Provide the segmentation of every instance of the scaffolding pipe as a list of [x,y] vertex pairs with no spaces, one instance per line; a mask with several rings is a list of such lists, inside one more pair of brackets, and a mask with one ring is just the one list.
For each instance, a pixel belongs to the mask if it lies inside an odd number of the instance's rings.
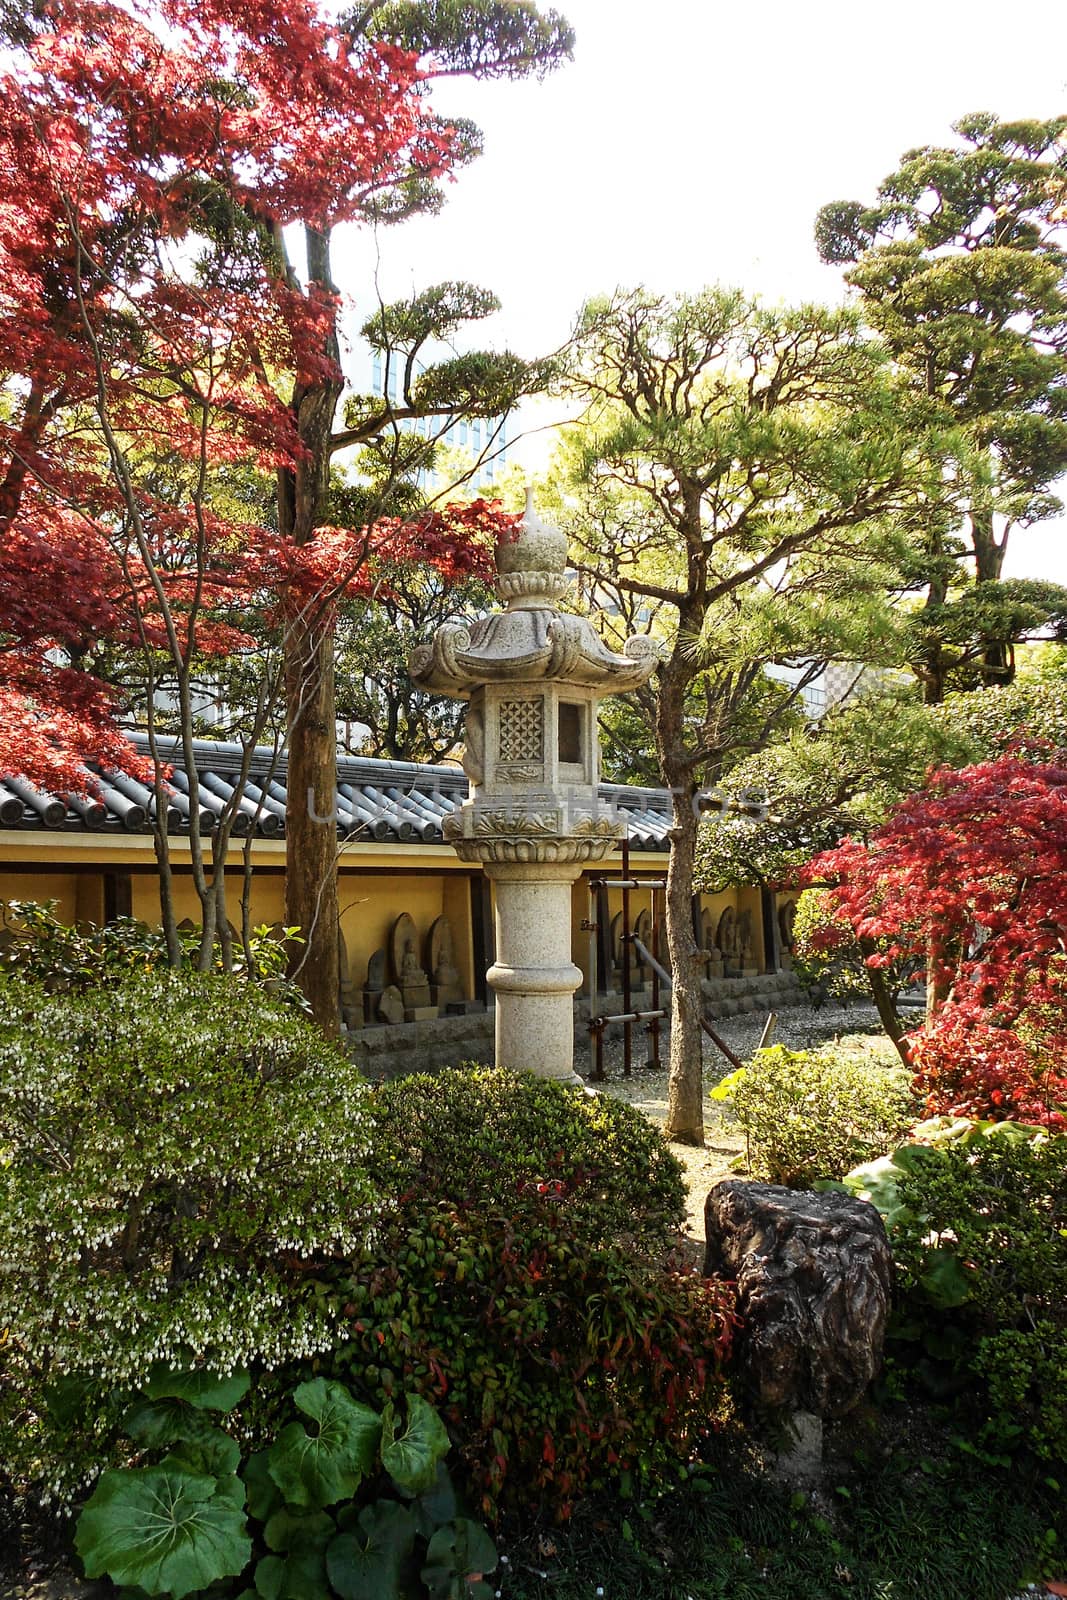
[[[744,1063],[716,1032],[706,1018],[701,1014],[700,1025],[710,1039],[735,1068],[742,1068]],[[639,952],[652,967],[654,971],[658,971],[662,980],[670,986],[672,981],[668,972],[651,954],[635,935],[633,941]]]

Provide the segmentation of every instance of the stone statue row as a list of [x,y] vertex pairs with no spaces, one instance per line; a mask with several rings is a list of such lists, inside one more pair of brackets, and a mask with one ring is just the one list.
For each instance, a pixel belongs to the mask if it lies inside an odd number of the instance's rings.
[[342,1015],[348,1027],[357,1029],[378,1023],[391,1024],[429,1020],[447,1014],[463,1014],[477,1008],[467,997],[454,960],[453,933],[447,916],[436,917],[425,941],[426,966],[421,965],[419,932],[411,915],[404,913],[394,921],[386,946],[372,953],[362,990],[352,982],[344,935],[340,939],[340,995]]
[[[729,906],[716,919],[711,910],[704,907],[699,914],[698,935],[700,952],[708,979],[757,976],[759,969],[755,953],[752,911],[737,912]],[[650,911],[645,907],[634,919],[632,929],[636,942],[631,949],[631,990],[640,991],[650,986],[652,971],[637,945],[651,951],[652,923]],[[623,967],[623,920],[621,912],[615,915],[610,924],[611,975],[614,987],[621,987]],[[659,957],[662,964],[668,964],[665,949]]]

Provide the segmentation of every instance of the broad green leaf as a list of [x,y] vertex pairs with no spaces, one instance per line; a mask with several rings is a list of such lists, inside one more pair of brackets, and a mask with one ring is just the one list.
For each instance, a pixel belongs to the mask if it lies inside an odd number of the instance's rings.
[[460,1517],[451,1525],[440,1529],[429,1542],[426,1559],[420,1574],[434,1600],[469,1600],[479,1594],[482,1576],[496,1567],[498,1558],[496,1549],[486,1530],[479,1523]]
[[282,1554],[273,1554],[261,1560],[256,1569],[256,1586],[263,1600],[316,1600],[329,1594],[325,1560],[326,1549],[337,1531],[333,1519],[325,1513],[313,1513],[298,1517],[283,1509],[271,1518],[265,1530],[265,1540],[271,1550]]
[[239,1575],[251,1559],[252,1547],[246,1529],[243,1485],[235,1478],[218,1479],[173,1467],[159,1466],[146,1469],[106,1471],[79,1519],[75,1543],[90,1579],[106,1575],[115,1583],[139,1587],[150,1595],[167,1595],[179,1600],[222,1579]]
[[413,1548],[415,1532],[415,1519],[405,1507],[394,1501],[380,1501],[361,1511],[355,1531],[339,1533],[327,1550],[327,1570],[330,1582],[342,1600],[400,1600],[400,1585],[402,1569]]
[[400,1490],[411,1495],[425,1492],[434,1484],[438,1462],[447,1454],[451,1444],[446,1431],[435,1409],[420,1396],[413,1394],[407,1398],[407,1426],[403,1435],[395,1437],[395,1411],[390,1401],[383,1410],[381,1459],[384,1467]]
[[941,1151],[931,1146],[920,1144],[904,1144],[893,1152],[890,1159],[893,1166],[904,1173],[913,1173],[936,1165],[943,1166],[945,1158]]
[[191,1470],[217,1476],[235,1473],[240,1459],[240,1447],[231,1437],[212,1423],[204,1413],[177,1399],[140,1401],[124,1417],[124,1427],[133,1441],[145,1449],[179,1446],[175,1453]]
[[453,1521],[458,1513],[457,1496],[449,1473],[443,1462],[438,1461],[435,1481],[431,1488],[413,1501],[412,1510],[416,1518],[418,1533],[428,1541],[438,1528]]
[[251,1386],[249,1374],[241,1372],[228,1376],[219,1376],[203,1369],[175,1372],[161,1364],[156,1366],[144,1388],[145,1395],[152,1399],[174,1398],[184,1400],[195,1408],[229,1413],[248,1392]]
[[264,1531],[265,1542],[271,1551],[284,1552],[319,1547],[325,1550],[326,1545],[336,1532],[336,1525],[333,1518],[325,1512],[314,1512],[297,1515],[284,1508],[273,1514],[266,1524]]
[[232,1438],[221,1430],[216,1430],[212,1436],[194,1441],[176,1443],[167,1453],[160,1465],[172,1464],[189,1471],[219,1478],[234,1476],[240,1461],[240,1448]]
[[44,1397],[50,1415],[62,1426],[68,1426],[84,1417],[86,1405],[90,1398],[93,1386],[91,1380],[75,1376],[65,1376],[45,1386]]
[[313,1436],[298,1421],[286,1426],[268,1452],[268,1471],[287,1502],[295,1508],[321,1509],[351,1497],[374,1464],[381,1430],[381,1419],[373,1410],[354,1401],[343,1385],[319,1378],[300,1385],[294,1395],[296,1406],[318,1426]]
[[245,1463],[242,1474],[247,1490],[247,1502],[250,1515],[262,1522],[266,1522],[273,1513],[282,1503],[282,1496],[269,1471],[268,1461],[269,1451],[265,1449],[251,1455]]

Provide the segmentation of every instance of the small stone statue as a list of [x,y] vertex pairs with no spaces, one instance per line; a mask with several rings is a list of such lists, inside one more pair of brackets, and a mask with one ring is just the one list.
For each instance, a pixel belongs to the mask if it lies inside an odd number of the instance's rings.
[[352,983],[347,946],[343,934],[339,928],[338,937],[339,996],[341,1015],[347,1027],[358,1027],[362,1025],[364,1012],[361,996]]
[[795,901],[787,901],[779,909],[778,918],[781,941],[781,953],[782,965],[788,968],[792,966],[795,943],[795,925],[797,910]]
[[704,975],[710,979],[722,978],[724,969],[722,955],[716,943],[714,919],[711,910],[705,907],[700,914],[700,940],[705,969]]
[[437,1015],[437,1009],[431,1003],[429,979],[417,958],[418,936],[414,921],[409,914],[404,913],[395,921],[391,934],[390,943],[394,980],[402,995],[406,1021],[420,1020]]
[[451,1004],[464,1001],[465,997],[459,973],[454,964],[452,932],[448,918],[442,915],[436,919],[431,928],[429,938],[429,953],[432,982],[431,994],[433,1003],[443,1011]]
[[378,1020],[393,1025],[401,1023],[405,1020],[405,1009],[403,997],[400,989],[395,986],[387,986],[377,998],[377,1014]]
[[737,927],[737,942],[741,969],[745,976],[757,975],[758,971],[753,934],[753,913],[747,909],[740,916]]
[[721,915],[718,926],[717,941],[723,956],[725,977],[741,976],[741,965],[736,914],[733,908],[728,906]]
[[[634,924],[634,935],[643,947],[651,953],[652,935],[652,923],[650,911],[646,908],[640,911]],[[634,969],[637,984],[642,987],[647,987],[651,980],[651,969],[646,958],[635,944],[633,948]]]
[[368,963],[368,969],[362,992],[363,1014],[365,1022],[369,1024],[379,1021],[379,1003],[382,993],[386,986],[386,953],[384,949],[379,949],[372,954]]

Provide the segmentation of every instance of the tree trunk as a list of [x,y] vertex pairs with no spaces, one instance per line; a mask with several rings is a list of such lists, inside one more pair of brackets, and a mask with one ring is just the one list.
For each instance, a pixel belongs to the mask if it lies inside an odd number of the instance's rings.
[[[286,827],[286,921],[299,929],[304,943],[295,947],[290,967],[310,1005],[313,1017],[328,1037],[337,1034],[339,1021],[336,793],[336,723],[333,608],[331,603],[293,606],[286,620],[284,651],[288,761]],[[306,458],[294,469],[279,473],[279,530],[298,544],[309,543],[321,523],[327,498],[334,417],[343,388],[335,312],[323,337],[324,374],[297,383],[291,404]],[[305,231],[309,280],[332,292],[328,235],[308,226]]]
[[[1000,582],[1007,548],[1007,533],[998,543],[992,511],[971,512],[970,522],[976,582]],[[983,682],[987,686],[1003,686],[1011,683],[1015,676],[1014,652],[1010,641],[990,640],[981,653]]]
[[673,822],[666,894],[666,936],[672,974],[669,1088],[665,1137],[680,1143],[701,1146],[704,1141],[701,1015],[704,1001],[700,983],[702,970],[694,934],[692,910],[693,879],[698,822],[690,793],[673,794]]
[[[885,1033],[895,1046],[905,1066],[911,1067],[911,1063],[904,1037],[906,1031],[895,1006],[883,970],[868,965],[866,969],[868,981],[876,1008]],[[859,939],[859,944],[865,958],[875,953],[874,941]]]
[[935,930],[931,930],[927,942],[926,977],[927,992],[926,1009],[926,1025],[931,1026],[951,990],[951,979],[947,962],[947,950],[943,940]]
[[288,716],[288,766],[286,820],[286,923],[299,929],[303,943],[295,947],[290,969],[309,1002],[314,1019],[328,1037],[337,1034],[339,1021],[336,790],[333,629],[329,623],[297,620],[292,623],[287,640],[286,681]]

